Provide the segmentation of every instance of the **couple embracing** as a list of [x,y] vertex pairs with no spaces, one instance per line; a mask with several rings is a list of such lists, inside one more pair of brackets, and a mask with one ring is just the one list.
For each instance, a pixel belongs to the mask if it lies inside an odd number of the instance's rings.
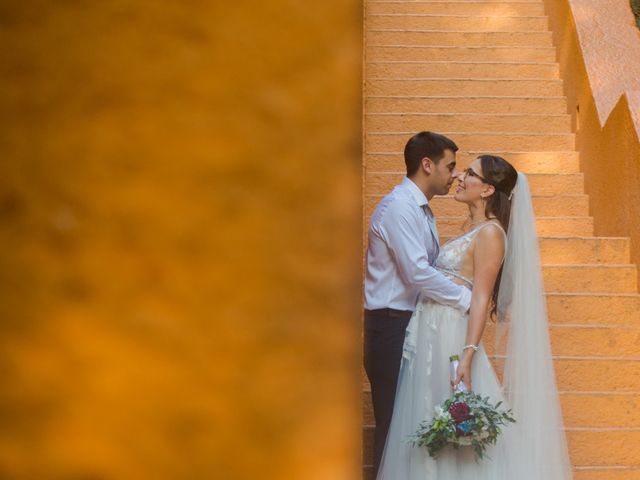
[[[456,167],[457,144],[445,136],[430,132],[419,132],[407,142],[404,153],[407,175],[379,204],[373,214],[369,228],[365,288],[365,368],[370,382],[376,425],[374,441],[374,469],[379,480],[563,480],[572,478],[551,358],[533,209],[526,177],[500,156],[480,155],[461,173]],[[421,423],[432,419],[435,408],[452,395],[448,358],[459,355],[460,363],[454,385],[462,381],[470,389],[494,402],[503,401],[512,411],[517,423],[505,427],[496,444],[488,448],[488,457],[476,462],[472,449],[446,449],[433,459],[424,448],[413,446],[410,439]],[[440,247],[435,218],[429,204],[434,195],[446,195],[456,180],[455,200],[467,205],[470,214],[463,233]],[[495,319],[500,343],[498,359],[505,369],[500,383],[481,342],[487,318]]]

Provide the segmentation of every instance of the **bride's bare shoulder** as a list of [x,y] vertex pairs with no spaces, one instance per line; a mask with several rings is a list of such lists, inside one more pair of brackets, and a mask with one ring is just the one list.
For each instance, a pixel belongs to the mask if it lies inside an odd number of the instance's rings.
[[484,249],[489,248],[496,248],[499,250],[504,250],[505,240],[505,233],[501,226],[495,222],[487,222],[487,224],[483,226],[476,236],[476,244]]

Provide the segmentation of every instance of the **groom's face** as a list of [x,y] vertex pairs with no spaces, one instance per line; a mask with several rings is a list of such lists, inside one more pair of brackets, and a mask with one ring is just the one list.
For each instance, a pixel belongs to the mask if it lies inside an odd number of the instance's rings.
[[431,179],[431,184],[436,195],[446,195],[449,191],[458,173],[456,169],[456,160],[454,152],[448,149],[444,150],[444,155],[437,164],[434,162],[432,166]]

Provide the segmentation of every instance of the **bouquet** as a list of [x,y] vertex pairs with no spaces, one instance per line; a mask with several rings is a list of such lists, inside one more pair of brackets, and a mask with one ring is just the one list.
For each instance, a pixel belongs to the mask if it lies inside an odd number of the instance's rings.
[[[462,446],[472,446],[478,459],[484,458],[485,451],[488,445],[495,444],[502,426],[516,421],[511,414],[511,410],[506,411],[499,408],[502,402],[493,405],[488,397],[483,397],[470,391],[469,392],[461,381],[454,395],[435,408],[437,414],[430,422],[426,421],[421,423],[412,440],[413,445],[419,447],[426,446],[431,457],[435,457],[441,449],[450,444],[456,449]],[[459,359],[457,355],[450,358],[452,369],[452,378],[454,378]]]

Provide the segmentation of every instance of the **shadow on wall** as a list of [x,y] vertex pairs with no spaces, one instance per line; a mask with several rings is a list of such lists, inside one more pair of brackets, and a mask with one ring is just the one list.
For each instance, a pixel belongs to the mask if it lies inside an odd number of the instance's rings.
[[319,2],[156,2],[148,0],[97,2],[25,2],[0,2],[4,54],[0,79],[0,102],[4,110],[0,131],[0,479],[44,479],[352,479],[359,474],[360,319],[360,121],[361,15],[359,2],[331,0]]
[[[640,70],[640,35],[633,25],[631,15],[624,0],[609,0],[606,5],[592,0],[581,2],[570,0],[546,0],[545,5],[552,29],[569,109],[573,122],[582,170],[585,174],[586,190],[590,197],[590,207],[594,220],[596,235],[631,237],[631,262],[640,264],[640,192],[637,187],[640,180],[640,92],[632,87],[638,85],[635,73]],[[594,37],[592,32],[611,32],[612,38]],[[608,15],[598,10],[608,8],[616,15]],[[589,22],[598,22],[598,29],[593,29]],[[628,52],[620,51],[623,46],[630,46]],[[622,28],[614,22],[623,22],[627,24]],[[574,9],[580,10],[577,16]],[[584,13],[593,10],[591,15]]]
[[596,235],[607,236],[628,236],[631,240],[631,262],[640,265],[640,191],[638,187],[640,180],[640,144],[638,140],[637,127],[632,116],[627,95],[623,95],[610,114],[604,125],[600,124],[594,103],[590,100],[585,91],[580,110],[580,129],[576,138],[581,158],[581,167],[585,174],[585,185],[591,199],[591,213],[594,217]]

